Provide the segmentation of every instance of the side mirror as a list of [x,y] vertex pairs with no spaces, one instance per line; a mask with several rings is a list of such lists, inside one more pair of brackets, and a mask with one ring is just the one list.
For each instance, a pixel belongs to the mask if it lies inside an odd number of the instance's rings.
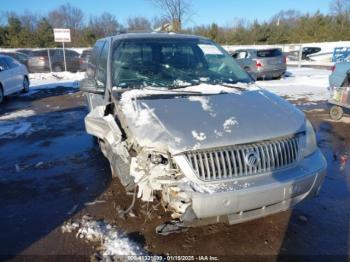
[[0,66],[0,72],[3,71],[4,71],[4,67]]
[[93,79],[89,78],[84,78],[80,83],[80,90],[84,92],[98,94],[102,95],[105,93],[105,89],[104,88],[99,86],[97,82]]

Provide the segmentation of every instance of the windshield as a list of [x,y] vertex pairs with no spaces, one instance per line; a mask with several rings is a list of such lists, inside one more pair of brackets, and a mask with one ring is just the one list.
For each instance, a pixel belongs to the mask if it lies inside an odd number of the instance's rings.
[[216,84],[224,83],[233,84],[240,82],[247,83],[252,82],[251,77],[219,46],[210,41],[197,39],[131,39],[117,42],[116,46],[114,47],[112,59],[112,80],[113,86],[124,88],[139,88],[147,86],[173,88],[177,88],[205,83]]

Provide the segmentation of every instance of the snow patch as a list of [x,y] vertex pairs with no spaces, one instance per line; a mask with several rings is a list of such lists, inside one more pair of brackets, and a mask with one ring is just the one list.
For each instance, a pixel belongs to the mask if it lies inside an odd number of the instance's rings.
[[[254,84],[240,83],[231,84],[233,85],[230,88],[228,83],[227,86],[223,86],[219,84],[215,85],[203,83],[201,84],[179,89],[177,90],[181,91],[181,90],[189,92],[198,92],[202,94],[211,94],[230,93],[241,94],[242,92],[240,89],[243,89],[249,91],[254,91],[261,90],[259,89],[261,88]],[[238,90],[236,87],[240,88]]]
[[203,110],[207,112],[209,112],[210,116],[215,117],[216,115],[216,114],[213,109],[210,103],[209,97],[201,96],[191,96],[187,98],[189,99],[187,100],[191,101],[195,101],[200,103]]
[[116,226],[105,222],[101,220],[97,221],[88,216],[83,216],[83,219],[73,222],[67,222],[61,227],[62,233],[77,231],[76,236],[78,238],[85,239],[89,241],[97,242],[101,242],[102,255],[105,257],[112,256],[135,255],[145,255],[146,253],[143,248],[133,241],[126,236],[122,231],[118,230]]
[[[148,124],[151,123],[152,119],[152,114],[153,110],[148,107],[145,103],[141,103],[142,108],[139,107],[136,99],[142,94],[141,90],[132,90],[124,93],[123,94],[121,100],[121,105],[123,112],[126,116],[130,117],[134,120],[133,121],[137,127],[143,126]],[[148,92],[145,93],[148,94]]]
[[85,72],[79,72],[75,73],[69,72],[57,72],[55,73],[31,73],[30,72],[29,77],[31,84],[46,82],[45,83],[51,82],[64,81],[70,80],[71,81],[77,80],[75,81],[81,80],[86,77],[85,76]]
[[[135,121],[136,126],[143,126],[148,124],[151,123],[153,118],[152,115],[154,111],[154,109],[150,109],[145,103],[141,103],[141,104],[144,108],[137,111],[137,114],[134,115]],[[130,110],[129,113],[131,113]]]
[[29,117],[35,115],[35,111],[31,110],[19,110],[17,111],[11,112],[6,114],[2,116],[0,116],[0,139],[4,139],[15,138],[21,135],[28,134],[32,133],[32,124],[29,122],[22,119],[18,121],[18,118],[24,118]]
[[223,133],[222,132],[215,129],[214,132],[215,135],[219,137],[223,136]]
[[229,119],[225,120],[224,125],[223,123],[223,128],[225,132],[230,133],[232,132],[231,128],[235,125],[238,125],[238,123],[236,119],[234,118],[236,117],[230,117]]
[[10,122],[0,123],[0,139],[15,138],[19,136],[24,134],[28,134],[32,132],[32,127],[31,123],[23,121],[21,122]]
[[6,121],[15,119],[21,117],[29,117],[35,115],[35,111],[31,110],[18,110],[20,111],[16,111],[8,113],[2,116],[0,116],[0,121]]
[[207,138],[206,137],[205,133],[201,132],[198,132],[194,130],[192,130],[192,136],[198,141],[203,141]]
[[57,88],[58,86],[62,87],[79,88],[80,86],[79,81],[86,77],[85,72],[79,72],[75,73],[69,72],[58,72],[54,73],[29,73],[30,86],[29,93],[24,94],[21,96],[28,96],[38,92],[44,89],[50,89]]
[[310,102],[320,101],[324,101],[328,100],[330,95],[328,91],[330,70],[317,69],[307,68],[287,68],[290,75],[279,80],[257,81],[260,86],[269,91],[278,95],[286,98],[292,100],[304,99]]

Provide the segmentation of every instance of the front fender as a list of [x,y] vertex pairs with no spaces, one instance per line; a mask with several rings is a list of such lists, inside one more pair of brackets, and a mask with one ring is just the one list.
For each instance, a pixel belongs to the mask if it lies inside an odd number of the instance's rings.
[[105,110],[105,106],[96,106],[85,118],[85,126],[87,133],[103,140],[111,145],[114,145],[120,143],[122,138],[122,133],[119,127],[118,127],[114,118],[111,114],[106,115],[104,114]]

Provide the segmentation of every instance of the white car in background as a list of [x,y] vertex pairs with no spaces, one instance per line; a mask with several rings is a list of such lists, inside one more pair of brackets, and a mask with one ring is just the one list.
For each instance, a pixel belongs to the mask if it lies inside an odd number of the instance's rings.
[[29,92],[29,81],[27,68],[19,62],[12,58],[8,56],[4,55],[0,55],[0,104],[1,104],[5,96],[18,92],[22,91],[23,92]]

